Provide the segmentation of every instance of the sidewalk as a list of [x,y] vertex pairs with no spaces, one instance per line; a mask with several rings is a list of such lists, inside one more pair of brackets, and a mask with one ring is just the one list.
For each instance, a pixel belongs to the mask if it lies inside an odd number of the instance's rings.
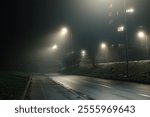
[[32,81],[30,92],[30,99],[33,100],[81,100],[86,99],[75,92],[71,90],[67,89],[51,80],[45,76],[39,75],[34,75],[36,76],[32,76],[32,80],[31,83]]

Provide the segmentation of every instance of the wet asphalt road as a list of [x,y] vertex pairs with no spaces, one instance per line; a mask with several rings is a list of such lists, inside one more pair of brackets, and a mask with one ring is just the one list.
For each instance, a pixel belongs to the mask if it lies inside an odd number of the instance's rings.
[[109,80],[102,79],[90,77],[75,75],[66,75],[56,74],[50,75],[52,74],[47,74],[48,78],[49,78],[60,84],[69,89],[71,89],[82,94],[83,95],[87,95],[85,96],[92,98],[90,99],[103,100],[141,100],[150,100],[150,85],[143,84],[137,83],[133,83],[121,81]]

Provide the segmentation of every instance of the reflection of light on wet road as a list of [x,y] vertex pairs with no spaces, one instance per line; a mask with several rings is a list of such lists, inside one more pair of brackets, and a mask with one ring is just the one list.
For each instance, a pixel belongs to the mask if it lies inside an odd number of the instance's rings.
[[132,83],[121,81],[108,80],[95,78],[82,76],[76,75],[62,75],[58,74],[60,75],[50,76],[49,74],[49,78],[53,79],[56,82],[63,85],[63,86],[71,89],[86,95],[94,99],[150,99],[150,94],[149,89],[150,91],[150,86],[148,85],[140,84],[136,83]]
[[112,87],[105,85],[101,85],[101,84],[99,85],[107,88],[112,88]]
[[139,95],[150,98],[150,96],[145,94],[139,94]]

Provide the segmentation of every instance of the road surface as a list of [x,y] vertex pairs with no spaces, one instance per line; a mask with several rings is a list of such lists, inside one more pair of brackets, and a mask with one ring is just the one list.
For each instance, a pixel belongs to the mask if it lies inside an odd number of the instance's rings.
[[96,78],[83,76],[75,75],[70,75],[52,74],[47,74],[48,77],[58,83],[62,85],[68,89],[74,90],[80,94],[84,95],[91,98],[91,99],[102,100],[140,100],[149,100],[150,98],[150,85],[143,84],[137,83],[131,83],[123,81],[108,80]]

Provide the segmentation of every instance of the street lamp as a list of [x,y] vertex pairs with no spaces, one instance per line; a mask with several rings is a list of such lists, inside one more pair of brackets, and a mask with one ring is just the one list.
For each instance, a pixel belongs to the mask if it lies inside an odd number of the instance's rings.
[[102,42],[100,45],[101,52],[104,56],[105,61],[107,62],[108,56],[108,48],[106,43]]
[[127,14],[129,14],[130,12],[130,14],[134,12],[134,9],[133,8],[127,9],[126,8],[126,0],[124,0],[124,4],[123,2],[124,6],[124,21],[125,29],[125,33],[126,47],[125,45],[126,49],[126,74],[128,79],[129,75],[129,71],[128,67],[129,65],[128,61],[129,57],[128,54],[128,44],[129,46],[128,41],[128,36],[127,23]]
[[52,50],[56,50],[58,48],[57,45],[53,45],[52,48]]
[[[61,34],[64,35],[68,34],[70,39],[70,48],[72,55],[74,53],[73,48],[72,35],[71,29],[70,31],[67,27],[63,27],[61,30]],[[73,57],[72,59],[72,65],[73,63]]]
[[126,9],[126,13],[133,13],[134,12],[134,8],[128,8],[130,9]]
[[143,31],[139,31],[141,32],[138,32],[138,37],[143,38],[145,37],[145,33]]
[[72,50],[73,46],[72,37],[72,33],[67,27],[63,27],[61,30],[61,34],[64,35],[69,34],[70,40],[71,45],[70,43],[71,46],[71,52],[73,52],[73,48]]
[[64,35],[68,32],[68,29],[65,27],[64,26],[61,30],[61,34]]
[[101,46],[100,44],[101,49],[104,49],[102,50],[106,49],[106,43],[101,43]]
[[123,32],[125,28],[124,26],[119,26],[117,29],[118,32]]
[[148,61],[148,41],[147,34],[145,32],[141,31],[140,30],[137,34],[138,37],[143,39],[144,37],[145,39],[145,44],[146,54],[146,58]]
[[86,53],[86,51],[85,50],[81,50],[81,56],[84,57],[85,57]]

